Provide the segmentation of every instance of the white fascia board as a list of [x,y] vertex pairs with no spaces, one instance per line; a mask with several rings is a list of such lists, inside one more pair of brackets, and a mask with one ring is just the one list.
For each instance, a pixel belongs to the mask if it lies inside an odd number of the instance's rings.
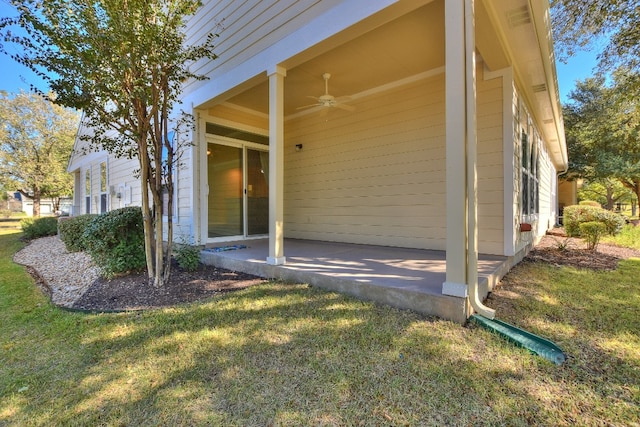
[[369,0],[365,2],[361,0],[347,0],[337,5],[314,19],[306,25],[300,28],[238,66],[218,76],[214,76],[208,83],[196,90],[184,99],[184,103],[193,105],[197,108],[204,103],[265,72],[274,66],[344,30],[370,16],[398,2],[398,0]]
[[101,151],[95,151],[81,156],[74,162],[70,164],[67,169],[67,173],[72,173],[80,168],[84,165],[93,164],[96,160],[101,159],[108,157],[108,153],[103,150]]

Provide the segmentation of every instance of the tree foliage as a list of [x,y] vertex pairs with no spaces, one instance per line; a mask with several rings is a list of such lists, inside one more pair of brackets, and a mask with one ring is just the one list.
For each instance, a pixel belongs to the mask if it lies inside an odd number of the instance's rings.
[[612,77],[612,82],[607,85],[602,77],[591,78],[578,82],[576,88],[570,95],[571,102],[564,106],[565,129],[570,162],[569,176],[586,178],[595,181],[613,178],[632,191],[640,201],[640,100],[628,97],[625,89],[628,76],[625,72],[621,73],[615,72]]
[[640,92],[640,81],[638,74],[640,70],[640,31],[638,31],[638,22],[640,22],[640,0],[552,0],[551,5],[553,34],[557,53],[561,60],[565,60],[580,50],[592,50],[598,52],[599,62],[599,69],[603,75],[615,69],[623,69],[627,70],[631,78],[626,81],[627,93],[632,97],[637,97]]
[[622,185],[619,180],[612,178],[605,178],[597,180],[585,182],[582,187],[578,189],[578,198],[581,200],[591,200],[597,202],[608,210],[613,210],[617,203],[633,203],[635,195],[630,189]]
[[[92,148],[103,149],[118,156],[138,159],[141,184],[147,267],[150,279],[158,287],[168,279],[170,272],[171,245],[173,238],[172,214],[168,215],[166,235],[162,219],[163,197],[166,201],[167,212],[173,212],[173,171],[177,167],[191,124],[188,116],[177,114],[174,110],[183,82],[204,77],[191,71],[190,66],[202,58],[214,58],[213,47],[214,34],[209,35],[201,45],[187,45],[184,30],[185,20],[201,6],[199,0],[79,0],[71,2],[64,0],[25,0],[18,3],[19,18],[0,20],[4,40],[21,46],[24,53],[12,55],[14,59],[40,74],[56,95],[56,102],[83,110],[84,122],[92,131],[82,135]],[[17,36],[10,31],[13,26],[21,26],[28,36]],[[169,244],[163,248],[163,235]]]
[[0,178],[3,182],[3,187],[19,191],[23,194],[34,198],[34,216],[40,216],[40,199],[48,197],[55,198],[66,195],[71,195],[73,188],[73,180],[66,170],[78,124],[79,117],[76,112],[54,104],[37,95],[24,93],[10,95],[5,92],[0,92]]

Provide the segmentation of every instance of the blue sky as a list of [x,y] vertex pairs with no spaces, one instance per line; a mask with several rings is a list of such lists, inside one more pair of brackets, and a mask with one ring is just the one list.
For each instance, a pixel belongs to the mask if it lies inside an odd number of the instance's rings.
[[[593,69],[596,65],[596,53],[582,52],[571,58],[567,64],[563,64],[559,62],[556,64],[558,76],[559,89],[562,103],[566,102],[569,92],[574,88],[576,80],[588,77],[593,74]],[[25,67],[17,63],[6,55],[0,53],[0,90],[5,90],[9,92],[19,92],[21,88],[24,92],[29,90],[29,83],[34,84],[41,89],[45,89],[42,81],[38,77]],[[14,9],[8,4],[8,0],[0,0],[0,17],[13,16],[15,15]],[[11,46],[4,46],[10,52],[15,51],[15,47]]]

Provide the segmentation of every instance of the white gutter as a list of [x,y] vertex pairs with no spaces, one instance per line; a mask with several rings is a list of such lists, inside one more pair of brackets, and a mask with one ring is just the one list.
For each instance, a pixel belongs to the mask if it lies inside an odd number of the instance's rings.
[[495,319],[495,310],[484,305],[480,299],[478,287],[478,241],[477,218],[477,134],[476,111],[476,72],[475,49],[475,23],[474,0],[465,0],[464,8],[465,36],[466,103],[466,139],[467,211],[467,280],[469,295],[469,302],[475,312],[489,319]]

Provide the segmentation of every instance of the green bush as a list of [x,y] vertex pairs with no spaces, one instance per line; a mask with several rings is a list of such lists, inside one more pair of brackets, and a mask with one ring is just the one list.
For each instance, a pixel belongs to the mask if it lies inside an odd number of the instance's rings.
[[86,251],[86,244],[83,236],[85,231],[89,224],[97,215],[93,214],[85,214],[60,220],[58,226],[61,239],[65,245],[66,249],[70,252]]
[[175,251],[175,257],[178,263],[181,268],[187,271],[195,271],[200,264],[200,248],[186,244],[181,244],[183,245],[179,245]]
[[30,240],[42,237],[56,235],[58,231],[58,227],[57,218],[53,217],[43,217],[41,218],[24,218],[20,223],[26,239]]
[[596,201],[589,200],[579,201],[579,205],[584,206],[602,207],[602,205]]
[[581,235],[580,230],[580,224],[594,221],[603,223],[606,228],[606,233],[614,235],[620,232],[625,223],[625,219],[620,215],[606,210],[599,207],[580,205],[572,205],[564,208],[563,217],[563,222],[567,236],[577,237]]
[[580,233],[587,242],[587,249],[591,250],[595,250],[602,236],[607,233],[607,229],[605,224],[601,222],[595,221],[590,221],[579,224]]
[[102,214],[94,218],[88,223],[82,238],[87,251],[94,261],[107,277],[111,277],[115,274],[144,268],[146,264],[144,248],[144,235],[141,209],[137,207],[127,207]]

